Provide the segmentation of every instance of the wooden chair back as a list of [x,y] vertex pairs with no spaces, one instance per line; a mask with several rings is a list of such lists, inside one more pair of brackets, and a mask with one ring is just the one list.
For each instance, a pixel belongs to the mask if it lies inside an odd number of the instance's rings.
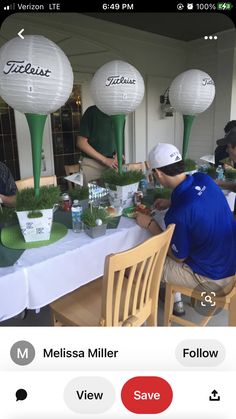
[[[66,165],[64,166],[65,170],[66,176],[68,176],[72,174],[77,173],[80,171],[80,164],[78,163],[76,164],[70,165]],[[74,189],[75,185],[76,184],[67,180],[68,185],[68,189],[70,190]]]
[[151,238],[129,250],[115,254],[109,255],[106,257],[104,269],[104,276],[96,279],[51,303],[50,306],[53,326],[140,326],[146,322],[147,326],[157,326],[158,304],[158,296],[163,267],[170,242],[174,229],[175,225],[170,225],[164,232]]
[[125,168],[126,167],[128,171],[141,171],[145,172],[146,170],[145,162],[139,162],[135,163],[129,163],[125,164]]
[[[191,301],[196,301],[203,302],[203,297],[201,291],[191,289],[183,286],[171,284],[166,284],[165,304],[164,313],[164,326],[171,326],[172,322],[177,323],[183,326],[206,326],[212,317],[219,308],[226,310],[228,310],[228,326],[236,326],[236,281],[235,284],[231,291],[225,296],[218,296],[214,297],[214,301],[215,305],[206,312],[208,313],[204,313],[203,319],[199,323],[195,323],[185,318],[175,316],[173,313],[174,299],[174,294],[178,292],[189,297],[191,297]],[[236,274],[235,276],[235,282],[236,280]]]
[[[26,178],[15,181],[17,188],[19,191],[23,189],[30,188],[34,187],[34,179],[33,177],[30,177]],[[44,186],[49,185],[57,186],[57,179],[55,175],[51,175],[53,176],[44,176],[40,178],[40,186]]]
[[157,326],[158,294],[164,263],[174,229],[175,225],[169,225],[167,230],[160,234],[152,237],[139,245],[127,251],[111,255],[106,258],[103,282],[102,315],[102,322],[107,326],[140,326],[146,321],[148,326]]

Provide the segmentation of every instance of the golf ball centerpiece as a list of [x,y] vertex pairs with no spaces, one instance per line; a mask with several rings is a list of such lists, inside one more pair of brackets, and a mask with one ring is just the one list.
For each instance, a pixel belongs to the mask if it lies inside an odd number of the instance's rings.
[[143,78],[137,69],[129,63],[119,60],[115,60],[105,64],[96,71],[91,83],[91,93],[97,107],[106,114],[113,115],[127,114],[134,111],[138,107],[142,100],[144,95],[144,91],[145,91]]
[[55,111],[61,107],[66,102],[69,97],[73,87],[73,72],[69,60],[63,51],[52,41],[40,35],[28,35],[22,39],[18,37],[12,39],[3,45],[0,51],[0,94],[6,103],[16,110],[25,113],[29,113],[45,115]]
[[178,75],[173,81],[170,86],[169,91],[169,97],[171,105],[175,108],[175,110],[185,115],[195,115],[199,114],[203,112],[210,106],[214,99],[215,93],[215,86],[214,82],[210,76],[203,71],[195,69],[191,69],[193,70],[188,70]]

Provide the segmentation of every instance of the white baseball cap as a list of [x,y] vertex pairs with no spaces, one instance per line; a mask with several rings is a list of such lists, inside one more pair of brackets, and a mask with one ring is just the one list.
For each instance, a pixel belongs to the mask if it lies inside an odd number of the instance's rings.
[[149,156],[149,160],[151,170],[155,168],[159,168],[181,161],[182,157],[179,151],[174,145],[165,143],[159,143],[150,151]]

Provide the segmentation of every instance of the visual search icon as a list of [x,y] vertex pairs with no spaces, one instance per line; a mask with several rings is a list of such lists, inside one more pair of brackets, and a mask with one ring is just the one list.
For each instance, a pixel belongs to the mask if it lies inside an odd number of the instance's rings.
[[18,389],[16,392],[16,401],[22,401],[26,399],[27,397],[27,391],[24,389]]

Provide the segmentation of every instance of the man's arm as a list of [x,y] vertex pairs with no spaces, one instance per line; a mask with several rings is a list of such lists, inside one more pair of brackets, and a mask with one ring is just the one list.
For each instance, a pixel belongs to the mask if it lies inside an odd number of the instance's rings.
[[171,201],[170,199],[158,198],[154,201],[154,207],[158,209],[159,210],[163,210],[168,209],[171,205]]
[[[140,227],[145,228],[149,230],[151,234],[155,235],[159,234],[163,231],[157,222],[150,216],[145,214],[139,213],[137,213],[136,219],[137,223]],[[175,256],[172,251],[171,247],[169,247],[168,252],[167,251],[168,256],[177,262],[181,263],[185,261],[186,259],[187,258],[182,258],[182,259],[175,257]]]
[[112,168],[116,168],[118,167],[117,158],[109,158],[103,155],[94,149],[88,142],[88,138],[80,136],[77,139],[77,147],[84,152],[93,159],[98,161],[108,167]]
[[2,203],[7,206],[12,207],[14,207],[16,203],[16,195],[7,196],[2,194],[0,194],[0,203]]
[[236,183],[224,181],[222,180],[217,180],[216,178],[215,183],[216,181],[217,185],[224,189],[226,189],[233,192],[236,192]]
[[156,221],[149,215],[144,214],[137,212],[136,217],[136,221],[139,226],[147,229],[154,235],[160,234],[163,231]]

